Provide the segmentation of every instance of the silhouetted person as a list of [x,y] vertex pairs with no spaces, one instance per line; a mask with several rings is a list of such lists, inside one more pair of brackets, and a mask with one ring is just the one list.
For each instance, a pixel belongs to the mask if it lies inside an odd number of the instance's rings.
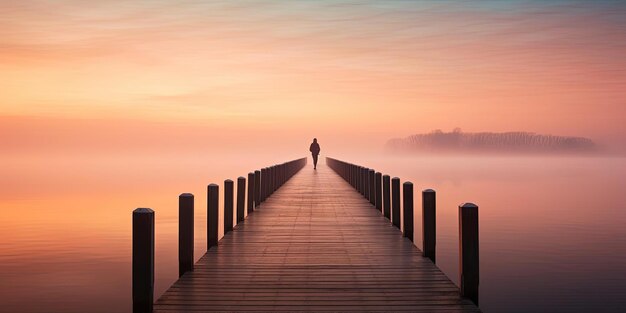
[[312,154],[314,165],[314,169],[316,169],[317,162],[318,160],[318,156],[320,152],[320,147],[318,143],[316,137],[315,139],[314,137],[313,142],[310,146],[310,151]]

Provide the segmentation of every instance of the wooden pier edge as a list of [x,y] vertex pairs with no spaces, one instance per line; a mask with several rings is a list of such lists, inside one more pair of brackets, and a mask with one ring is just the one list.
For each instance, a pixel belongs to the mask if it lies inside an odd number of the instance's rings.
[[[459,291],[461,295],[471,300],[477,306],[479,302],[479,273],[478,206],[472,203],[464,203],[459,206],[459,252],[460,284]],[[423,256],[431,260],[434,264],[436,260],[436,209],[435,190],[427,189],[422,192],[423,244]],[[412,182],[403,182],[403,235],[413,242],[414,234],[414,227],[413,223],[414,211],[413,186]],[[399,190],[400,180],[395,176],[391,182],[391,191],[392,223],[399,228],[400,219]],[[359,166],[347,162],[327,157],[326,162],[333,170],[347,182],[351,181],[350,173],[352,168]],[[372,192],[380,198],[380,185],[379,178],[382,174],[377,171],[374,177],[373,172],[370,168],[368,177],[371,185],[375,181],[375,189],[371,189],[370,193],[364,196],[374,205],[377,210],[381,210],[381,203],[388,201],[387,198],[383,201],[378,199],[372,200]],[[390,197],[384,191],[385,197]]]

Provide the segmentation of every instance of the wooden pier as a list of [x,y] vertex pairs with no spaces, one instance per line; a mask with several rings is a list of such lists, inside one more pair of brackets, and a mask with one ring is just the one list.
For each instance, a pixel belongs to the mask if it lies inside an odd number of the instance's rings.
[[[290,178],[279,170],[274,172],[283,177],[282,182],[261,189],[262,204],[255,206],[252,214],[232,229],[194,265],[192,270],[187,271],[154,303],[153,312],[252,311],[276,312],[281,311],[344,311],[480,312],[475,303],[459,294],[459,289],[438,269],[429,256],[425,257],[409,238],[404,236],[377,202],[372,203],[357,191],[367,189],[360,177],[361,173],[368,174],[363,181],[369,181],[369,171],[365,172],[353,165],[333,170],[321,163],[316,170],[307,167]],[[390,209],[391,201],[384,201],[384,209]],[[372,192],[372,196],[391,193]],[[136,313],[144,310],[135,306]],[[331,159],[327,163],[342,162]],[[376,189],[383,188],[376,183]]]

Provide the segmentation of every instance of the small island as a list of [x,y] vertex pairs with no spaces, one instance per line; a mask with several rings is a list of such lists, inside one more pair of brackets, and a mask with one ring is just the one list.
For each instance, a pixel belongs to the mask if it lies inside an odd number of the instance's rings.
[[521,131],[500,133],[490,132],[463,132],[459,127],[450,132],[445,132],[441,130],[435,130],[429,133],[417,134],[402,138],[395,138],[388,141],[386,145],[387,150],[395,152],[460,152],[483,153],[587,153],[596,152],[598,148],[594,141],[588,138],[578,137],[547,135]]

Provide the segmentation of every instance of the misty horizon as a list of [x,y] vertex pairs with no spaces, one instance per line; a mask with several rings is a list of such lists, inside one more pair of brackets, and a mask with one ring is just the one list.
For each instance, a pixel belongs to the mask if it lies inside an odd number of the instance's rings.
[[[328,153],[354,155],[361,153],[386,153],[390,141],[406,139],[405,135],[396,130],[361,132],[345,132],[338,128],[330,126],[311,129],[304,133],[296,128],[282,128],[278,126],[271,126],[255,129],[233,126],[213,126],[211,122],[203,123],[176,121],[147,121],[135,119],[121,119],[113,121],[106,119],[84,118],[41,118],[20,116],[0,117],[0,139],[5,157],[16,157],[27,154],[31,157],[44,154],[69,157],[84,155],[141,155],[155,153],[163,155],[177,155],[204,153],[217,150],[237,154],[253,149],[257,153],[270,155],[280,153],[295,157],[307,152],[308,144],[316,136],[323,147],[322,155]],[[614,155],[626,155],[626,142],[610,137],[597,137],[592,139],[596,147],[595,154]],[[477,129],[465,133],[503,133],[508,131],[484,130]],[[442,152],[446,149],[435,149],[430,152]],[[429,134],[433,132],[416,132],[412,134]],[[538,132],[523,132],[515,133],[541,134]],[[581,136],[565,136],[575,138]]]

